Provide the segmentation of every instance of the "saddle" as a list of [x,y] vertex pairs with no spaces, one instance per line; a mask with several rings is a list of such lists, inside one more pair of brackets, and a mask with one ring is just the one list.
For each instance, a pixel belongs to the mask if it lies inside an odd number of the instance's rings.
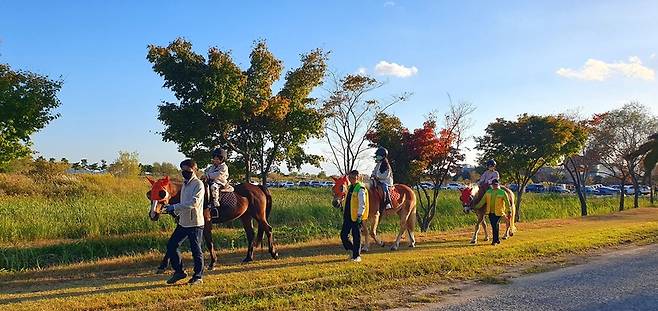
[[[400,194],[395,187],[396,186],[389,186],[388,189],[391,202],[391,208],[394,209],[398,208],[399,204],[401,203],[400,200],[401,196]],[[385,206],[384,205],[384,194],[381,188],[381,183],[375,180],[373,180],[373,188],[376,189],[375,191],[377,195],[380,199],[381,204],[380,205],[380,210],[384,210]]]

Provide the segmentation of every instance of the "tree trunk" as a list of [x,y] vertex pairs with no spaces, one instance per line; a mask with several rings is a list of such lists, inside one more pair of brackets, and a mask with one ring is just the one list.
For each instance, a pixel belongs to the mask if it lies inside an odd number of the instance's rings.
[[246,183],[250,183],[251,179],[251,154],[248,150],[245,155],[245,181]]
[[517,191],[517,196],[515,204],[516,205],[515,208],[516,209],[515,216],[515,222],[520,222],[520,210],[522,195],[525,189],[525,186],[521,187],[520,185],[519,188]]
[[620,196],[619,211],[623,211],[624,210],[625,190],[624,186],[625,186],[624,178],[621,179],[620,188]]
[[578,197],[580,202],[581,208],[581,216],[586,216],[588,215],[586,198],[585,199],[585,195],[582,190],[580,186],[579,185],[576,189]]
[[653,180],[651,175],[652,171],[648,172],[648,176],[647,180],[648,180],[647,184],[649,185],[650,189],[650,202],[653,207],[654,203],[654,189]]

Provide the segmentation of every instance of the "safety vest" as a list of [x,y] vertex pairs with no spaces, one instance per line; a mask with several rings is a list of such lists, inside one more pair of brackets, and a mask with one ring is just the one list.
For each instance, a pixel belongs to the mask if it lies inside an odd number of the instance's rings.
[[354,187],[349,199],[350,199],[351,218],[353,222],[357,220],[359,205],[359,201],[358,194],[362,188],[364,190],[365,198],[365,205],[364,210],[362,216],[362,220],[364,221],[368,218],[369,210],[369,204],[368,191],[364,184],[360,182],[357,182]]

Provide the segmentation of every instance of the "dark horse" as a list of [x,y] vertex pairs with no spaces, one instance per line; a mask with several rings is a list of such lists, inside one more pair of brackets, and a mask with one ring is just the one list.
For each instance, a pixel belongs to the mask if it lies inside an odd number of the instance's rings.
[[[278,259],[278,255],[273,244],[272,229],[267,220],[269,216],[272,206],[271,194],[267,188],[246,183],[235,185],[234,190],[236,201],[235,207],[222,207],[219,213],[219,219],[212,220],[209,208],[204,210],[204,225],[203,236],[207,247],[210,253],[210,261],[208,265],[209,270],[213,270],[216,260],[216,256],[212,238],[212,222],[223,223],[240,218],[244,227],[248,243],[247,255],[243,262],[253,261],[253,248],[262,241],[264,232],[267,236],[269,252],[274,259]],[[182,186],[181,182],[172,181],[166,176],[156,181],[147,177],[152,186],[151,190],[147,192],[147,198],[152,201],[149,216],[152,221],[157,221],[162,213],[163,206],[180,202],[180,190]],[[162,274],[170,261],[166,253],[157,272]],[[252,219],[255,219],[258,224],[258,233],[255,237]],[[209,199],[207,191],[203,207]]]

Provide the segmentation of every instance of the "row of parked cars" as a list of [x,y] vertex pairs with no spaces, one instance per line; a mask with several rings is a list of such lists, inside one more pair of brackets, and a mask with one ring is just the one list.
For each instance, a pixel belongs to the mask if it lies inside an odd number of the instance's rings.
[[292,181],[271,181],[267,183],[267,187],[278,187],[282,188],[301,187],[316,187],[318,188],[323,187],[332,187],[335,183],[331,181],[300,181],[296,183]]

